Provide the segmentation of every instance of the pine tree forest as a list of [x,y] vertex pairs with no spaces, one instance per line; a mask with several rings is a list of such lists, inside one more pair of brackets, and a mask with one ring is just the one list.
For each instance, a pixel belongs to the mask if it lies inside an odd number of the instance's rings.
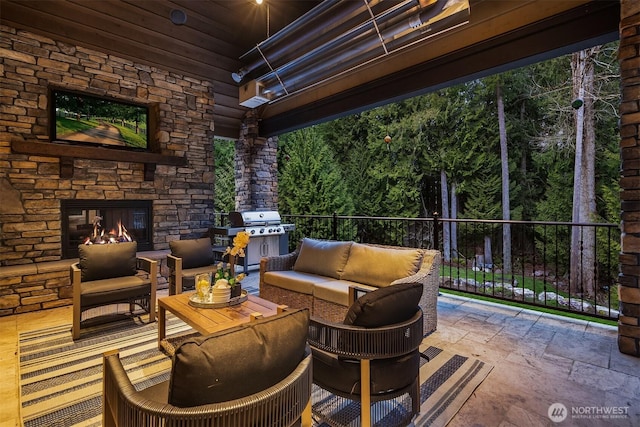
[[[514,220],[619,223],[619,150],[618,109],[620,93],[616,43],[611,43],[487,77],[470,81],[280,136],[278,158],[279,182],[279,211],[286,214],[326,215],[331,214],[414,218],[432,216],[436,212],[443,218],[496,219]],[[504,248],[511,244],[510,230],[506,226],[499,245]],[[444,236],[444,261],[452,255],[450,236]],[[510,256],[504,255],[501,262],[506,272],[510,269]],[[226,188],[217,177],[216,185]],[[223,171],[230,177],[233,171]]]

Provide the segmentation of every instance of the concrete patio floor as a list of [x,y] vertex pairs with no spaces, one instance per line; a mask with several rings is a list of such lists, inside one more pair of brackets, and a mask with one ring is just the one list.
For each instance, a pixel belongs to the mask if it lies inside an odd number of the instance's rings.
[[[475,357],[495,367],[449,424],[450,427],[571,426],[640,426],[640,359],[622,354],[617,350],[617,328],[591,322],[579,321],[526,309],[515,308],[441,293],[438,304],[438,330],[425,339],[429,344],[463,355]],[[71,324],[71,307],[55,309],[0,318],[0,369],[5,379],[0,386],[0,427],[22,425],[19,416],[19,378],[17,352],[18,335],[21,331],[40,329],[45,325]],[[566,410],[564,420],[556,423],[547,415],[552,404],[562,404]],[[258,292],[258,272],[253,270],[242,284],[251,292]],[[561,418],[563,406],[555,405],[557,416]],[[160,291],[159,296],[166,295],[166,291]]]

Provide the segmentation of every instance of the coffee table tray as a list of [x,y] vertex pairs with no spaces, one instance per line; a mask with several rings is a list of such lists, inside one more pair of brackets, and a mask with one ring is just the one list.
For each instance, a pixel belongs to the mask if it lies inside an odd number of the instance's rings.
[[232,298],[227,302],[219,303],[210,302],[206,301],[201,301],[198,297],[197,293],[192,294],[189,298],[188,304],[192,306],[198,308],[222,308],[236,305],[240,304],[248,299],[248,291],[243,289],[240,296]]

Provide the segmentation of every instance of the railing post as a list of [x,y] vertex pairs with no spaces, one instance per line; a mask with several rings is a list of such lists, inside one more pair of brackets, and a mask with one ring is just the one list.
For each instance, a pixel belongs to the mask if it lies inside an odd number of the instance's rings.
[[440,246],[439,238],[440,232],[439,227],[440,229],[440,223],[438,220],[439,215],[438,212],[433,212],[433,230],[434,235],[433,236],[434,248],[432,249],[439,250]]
[[337,214],[338,213],[334,212],[332,218],[332,239],[334,240],[338,240],[337,235]]

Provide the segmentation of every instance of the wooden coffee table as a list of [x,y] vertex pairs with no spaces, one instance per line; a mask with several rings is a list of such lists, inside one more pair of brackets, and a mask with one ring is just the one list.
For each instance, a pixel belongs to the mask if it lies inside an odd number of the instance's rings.
[[194,292],[188,292],[158,299],[158,346],[162,351],[166,344],[166,315],[167,311],[173,314],[203,335],[234,327],[258,318],[274,315],[284,310],[287,306],[282,306],[253,295],[248,295],[247,300],[237,305],[220,308],[197,308],[189,305],[189,298]]

